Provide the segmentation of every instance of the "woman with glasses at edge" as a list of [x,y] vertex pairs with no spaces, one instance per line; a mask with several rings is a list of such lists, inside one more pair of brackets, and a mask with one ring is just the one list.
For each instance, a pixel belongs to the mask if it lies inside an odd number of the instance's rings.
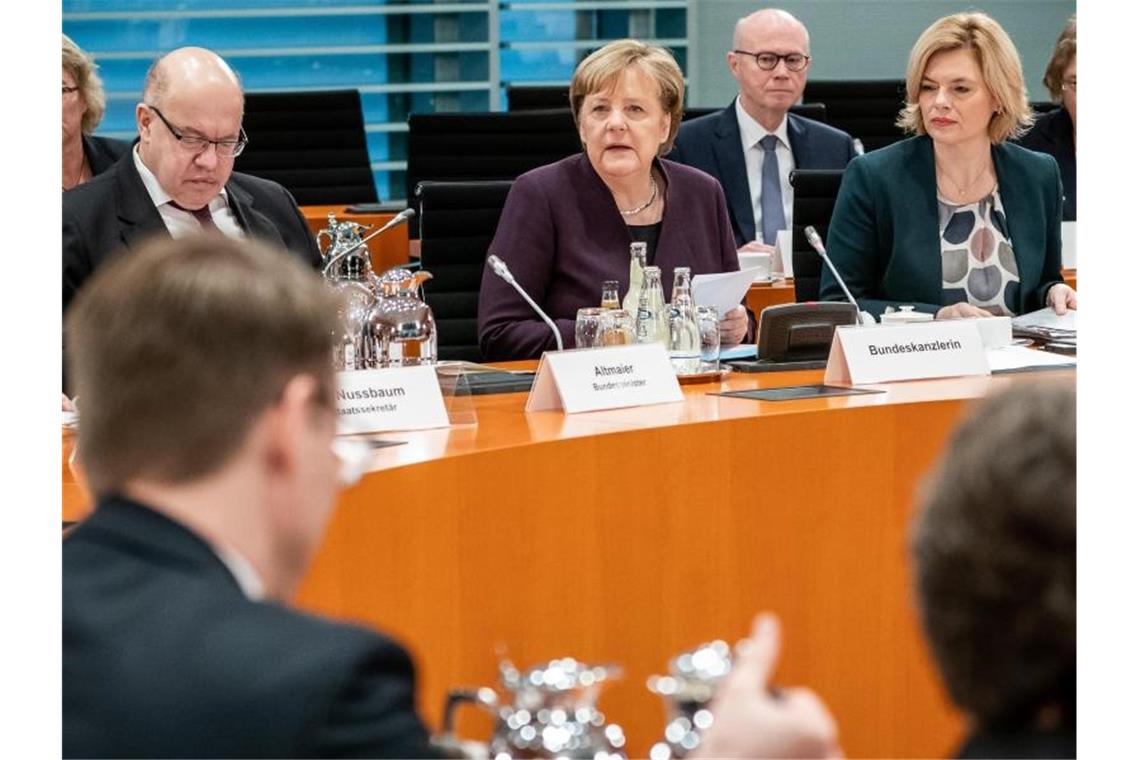
[[1058,39],[1042,81],[1049,91],[1053,102],[1060,103],[1061,107],[1039,116],[1030,131],[1019,141],[1024,147],[1051,155],[1056,159],[1060,168],[1064,192],[1063,221],[1075,221],[1077,204],[1076,149],[1077,95],[1077,60],[1076,15],[1069,20]]
[[105,96],[102,83],[93,60],[66,35],[62,35],[62,190],[65,191],[85,182],[109,168],[130,148],[129,142],[91,135],[101,120],[105,110]]
[[[942,17],[923,32],[910,53],[906,81],[906,102],[897,123],[915,136],[852,160],[845,173],[826,240],[832,261],[862,309],[878,317],[889,307],[908,305],[941,319],[1017,315],[1050,306],[1058,315],[1077,307],[1076,292],[1061,281],[1062,183],[1055,159],[1009,143],[1033,121],[1017,51],[1006,32],[989,16],[974,11]],[[837,279],[825,268],[821,280],[821,299],[841,301],[846,299]]]

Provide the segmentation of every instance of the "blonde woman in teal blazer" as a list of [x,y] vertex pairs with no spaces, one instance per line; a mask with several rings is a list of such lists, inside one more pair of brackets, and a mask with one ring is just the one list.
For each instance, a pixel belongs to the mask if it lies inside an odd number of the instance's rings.
[[[827,247],[835,265],[862,309],[878,317],[890,306],[911,305],[940,319],[1025,313],[1049,305],[1059,314],[1076,307],[1076,293],[1061,280],[1062,183],[1055,159],[1005,142],[1023,132],[1032,120],[1017,52],[1004,29],[983,13],[960,13],[938,20],[922,34],[911,53],[907,78],[907,101],[898,123],[916,136],[853,160],[846,170],[828,232]],[[839,284],[825,267],[821,281],[822,300],[845,300]]]

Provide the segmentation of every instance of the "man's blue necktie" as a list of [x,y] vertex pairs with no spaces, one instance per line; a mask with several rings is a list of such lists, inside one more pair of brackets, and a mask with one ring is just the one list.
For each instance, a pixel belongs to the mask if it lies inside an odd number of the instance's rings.
[[781,178],[775,150],[778,138],[774,135],[769,135],[759,141],[764,151],[761,169],[761,218],[763,243],[774,246],[778,231],[785,229],[785,220]]

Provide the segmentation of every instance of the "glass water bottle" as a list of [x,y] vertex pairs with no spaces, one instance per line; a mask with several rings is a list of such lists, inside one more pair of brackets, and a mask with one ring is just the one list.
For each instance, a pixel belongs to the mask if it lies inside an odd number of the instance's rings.
[[622,308],[632,314],[636,314],[644,277],[644,272],[647,262],[647,245],[643,242],[632,242],[630,246],[630,287],[622,303]]
[[691,291],[691,269],[687,267],[675,267],[674,273],[673,291],[668,316],[668,347],[671,361],[677,374],[693,374],[700,371],[700,338]]

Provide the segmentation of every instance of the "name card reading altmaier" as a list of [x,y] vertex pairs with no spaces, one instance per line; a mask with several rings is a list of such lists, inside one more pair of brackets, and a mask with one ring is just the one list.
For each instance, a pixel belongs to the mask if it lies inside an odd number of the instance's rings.
[[989,374],[989,368],[979,330],[971,321],[949,320],[945,321],[877,326],[842,326],[835,330],[824,378],[824,383],[855,385],[910,380]]
[[683,401],[683,395],[664,347],[657,343],[546,352],[542,358],[525,408],[527,412],[564,409],[566,413],[572,413]]
[[337,410],[342,432],[370,432],[412,430],[447,427],[449,419],[433,366],[417,366],[338,373]]

